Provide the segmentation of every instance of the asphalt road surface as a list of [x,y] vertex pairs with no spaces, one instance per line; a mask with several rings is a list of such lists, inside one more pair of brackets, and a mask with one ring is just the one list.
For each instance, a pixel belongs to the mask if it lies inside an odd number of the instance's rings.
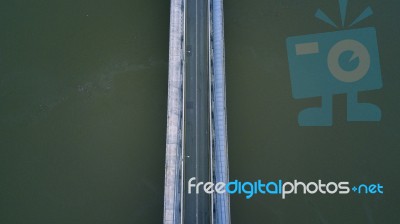
[[209,154],[210,148],[209,139],[210,135],[209,118],[209,41],[208,36],[209,32],[208,21],[208,0],[187,0],[186,17],[186,69],[185,112],[185,140],[184,187],[185,191],[184,206],[184,223],[210,223],[210,210],[211,200],[210,195],[204,193],[201,189],[199,194],[195,194],[193,190],[189,195],[187,186],[189,178],[196,177],[197,182],[208,182],[210,178],[209,172]]

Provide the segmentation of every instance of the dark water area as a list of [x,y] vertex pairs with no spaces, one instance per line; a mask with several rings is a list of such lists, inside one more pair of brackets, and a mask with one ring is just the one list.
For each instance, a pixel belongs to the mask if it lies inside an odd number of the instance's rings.
[[[1,1],[0,9],[0,223],[162,223],[168,66],[169,1],[74,1]],[[346,95],[334,96],[333,127],[298,127],[297,116],[302,109],[321,104],[318,98],[299,100],[293,100],[285,41],[287,37],[334,31],[336,29],[313,17],[319,7],[336,22],[340,21],[338,3],[334,0],[291,1],[287,0],[247,1],[225,0],[225,29],[230,177],[243,181],[274,181],[280,179],[287,181],[348,181],[355,184],[368,183],[380,183],[384,185],[385,195],[291,195],[285,200],[275,195],[257,195],[248,200],[242,195],[232,195],[231,200],[232,223],[400,223],[400,194],[395,190],[399,188],[400,131],[399,71],[400,3],[392,0],[349,1],[348,20],[353,20],[369,5],[375,14],[353,28],[376,27],[383,80],[383,89],[360,93],[360,101],[374,103],[382,109],[382,122],[346,122]]]
[[63,1],[1,1],[0,7],[0,223],[160,223],[162,218],[167,95],[169,18],[169,1]]
[[225,19],[228,124],[229,138],[230,178],[248,181],[260,179],[267,181],[275,181],[279,179],[286,181],[316,181],[320,179],[325,182],[334,181],[348,181],[355,184],[383,183],[385,188],[384,195],[313,195],[293,195],[284,200],[276,196],[258,195],[248,200],[241,196],[232,196],[232,223],[396,223],[400,221],[398,204],[400,196],[395,190],[399,187],[400,131],[400,119],[398,115],[400,111],[399,90],[400,79],[398,75],[399,66],[397,54],[400,50],[398,40],[400,33],[399,15],[400,5],[397,1],[350,1],[348,7],[347,21],[352,21],[368,6],[372,7],[375,14],[353,27],[359,28],[372,26],[376,28],[381,62],[383,81],[383,89],[360,93],[360,101],[374,103],[382,109],[382,122],[362,122],[350,123],[346,121],[346,95],[334,96],[333,127],[299,127],[297,120],[298,113],[307,107],[320,105],[320,98],[299,100],[292,99],[291,87],[285,41],[287,37],[326,32],[334,32],[335,28],[322,22],[313,16],[319,7],[337,23],[340,24],[338,1],[247,1],[233,1],[225,2]]

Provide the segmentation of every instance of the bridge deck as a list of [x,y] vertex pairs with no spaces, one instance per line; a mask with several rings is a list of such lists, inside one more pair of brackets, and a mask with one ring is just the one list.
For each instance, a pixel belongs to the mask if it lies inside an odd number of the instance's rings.
[[188,194],[187,184],[190,178],[196,177],[196,182],[228,182],[228,163],[226,129],[224,52],[223,19],[222,0],[171,0],[170,54],[169,63],[168,98],[168,116],[164,207],[164,223],[168,224],[191,223],[209,223],[226,224],[230,223],[229,194],[218,194],[211,196],[201,190],[199,194],[194,193]]
[[183,210],[184,223],[210,223],[211,203],[210,195],[206,194],[201,190],[198,195],[194,193],[188,194],[187,183],[190,178],[196,177],[197,182],[206,182],[210,181],[210,160],[210,142],[209,109],[209,15],[209,4],[208,0],[188,0],[186,8],[186,61],[185,94],[184,152],[184,198],[184,212]]

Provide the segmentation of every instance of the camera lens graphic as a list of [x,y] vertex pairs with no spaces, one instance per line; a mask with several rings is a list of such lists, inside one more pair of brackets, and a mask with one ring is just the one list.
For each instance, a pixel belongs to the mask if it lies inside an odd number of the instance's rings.
[[[348,40],[343,40],[337,43],[331,48],[329,52],[327,61],[328,63],[328,67],[331,73],[334,77],[340,81],[344,82],[349,83],[355,82],[360,80],[366,75],[369,70],[370,66],[370,55],[366,47],[361,43],[355,40],[347,39]],[[343,53],[349,51],[353,52],[353,56],[349,59],[349,63],[354,60],[358,58],[359,62],[357,67],[351,71],[346,71],[341,67],[339,58]]]

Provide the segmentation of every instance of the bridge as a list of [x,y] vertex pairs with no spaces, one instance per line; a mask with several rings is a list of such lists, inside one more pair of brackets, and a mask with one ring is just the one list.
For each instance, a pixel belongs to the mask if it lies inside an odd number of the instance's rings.
[[166,155],[164,205],[164,223],[214,223],[221,224],[230,223],[229,194],[208,194],[203,191],[189,193],[187,188],[188,180],[194,177],[197,182],[228,182],[228,165],[225,99],[224,40],[223,31],[223,15],[222,0],[171,0],[169,65]]

